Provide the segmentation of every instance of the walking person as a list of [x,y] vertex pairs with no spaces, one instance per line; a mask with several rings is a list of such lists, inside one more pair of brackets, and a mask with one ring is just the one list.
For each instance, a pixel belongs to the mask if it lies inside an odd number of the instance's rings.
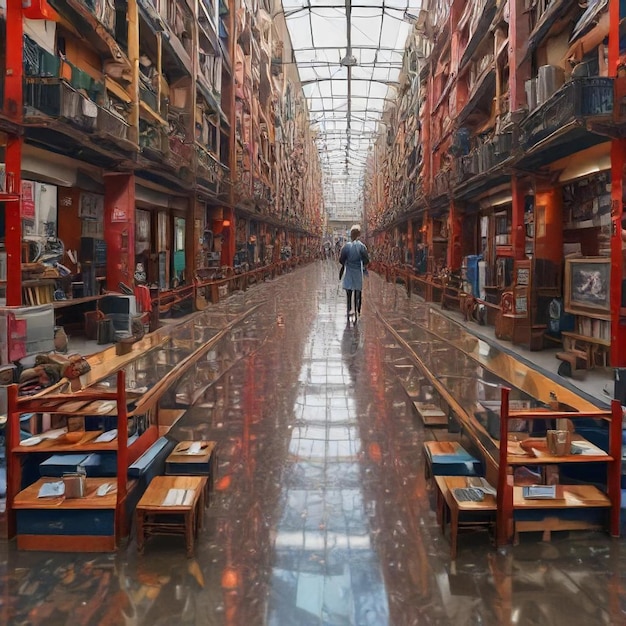
[[[352,314],[354,315],[355,322],[361,311],[363,280],[363,275],[369,262],[369,258],[367,248],[359,239],[361,233],[359,225],[353,225],[350,231],[350,235],[351,241],[345,244],[341,250],[339,261],[342,267],[340,271],[340,279],[343,275],[343,288],[345,289],[347,297],[347,316],[349,321]],[[352,302],[353,292],[354,294],[354,309]]]

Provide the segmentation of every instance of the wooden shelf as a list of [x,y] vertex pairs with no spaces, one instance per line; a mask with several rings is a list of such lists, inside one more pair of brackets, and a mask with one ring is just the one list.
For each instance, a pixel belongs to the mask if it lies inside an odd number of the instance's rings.
[[96,295],[94,296],[89,296],[78,298],[72,298],[64,300],[55,301],[52,306],[56,309],[74,306],[97,301],[104,297],[103,295]]
[[104,496],[97,496],[96,491],[101,485],[116,482],[116,477],[96,478],[86,478],[86,496],[81,498],[67,498],[63,496],[51,498],[39,498],[38,494],[40,489],[44,484],[58,482],[63,479],[47,477],[40,479],[19,493],[15,496],[14,509],[65,509],[69,510],[100,509],[116,509],[116,488]]
[[556,498],[529,499],[523,497],[523,486],[513,486],[513,505],[515,510],[534,509],[548,510],[551,509],[568,509],[604,507],[611,507],[611,502],[606,494],[593,485],[556,485]]
[[[509,404],[509,389],[503,389],[500,411],[500,442],[509,442],[509,419],[534,420],[569,420],[574,422],[578,419],[608,421],[608,454],[577,434],[573,434],[572,442],[584,442],[589,450],[599,454],[554,456],[548,454],[545,440],[537,439],[538,454],[525,456],[510,455],[510,445],[500,445],[499,454],[497,496],[498,503],[497,542],[501,546],[511,540],[513,533],[542,530],[546,536],[553,530],[570,529],[597,528],[597,522],[593,520],[583,520],[554,519],[554,515],[535,520],[516,519],[515,512],[527,509],[551,511],[557,509],[580,509],[602,507],[610,509],[608,528],[611,536],[619,536],[620,531],[622,426],[622,410],[619,401],[613,399],[610,410],[604,411],[567,412],[555,411],[511,411]],[[598,463],[606,463],[607,470],[606,495],[593,485],[557,485],[557,498],[533,500],[523,498],[521,486],[512,484],[509,472],[511,468],[524,465],[539,466],[578,463]]]

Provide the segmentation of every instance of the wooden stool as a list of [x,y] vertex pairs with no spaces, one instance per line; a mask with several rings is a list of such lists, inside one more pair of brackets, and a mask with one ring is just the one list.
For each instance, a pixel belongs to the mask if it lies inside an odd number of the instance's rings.
[[[193,554],[194,540],[202,524],[202,514],[204,495],[207,481],[207,477],[201,476],[156,476],[152,480],[137,506],[137,545],[139,553],[143,552],[145,539],[152,535],[184,535],[186,543],[186,555],[190,558]],[[178,490],[183,496],[182,503],[171,498],[175,494],[169,490]]]
[[[495,496],[485,494],[484,499],[478,502],[470,500],[459,500],[455,494],[455,489],[468,487],[467,476],[435,476],[435,481],[437,488],[437,516],[442,533],[445,533],[445,527],[449,518],[451,533],[450,541],[451,545],[451,558],[456,560],[458,533],[460,529],[470,529],[482,528],[493,529],[495,525],[495,514],[497,507]],[[471,514],[485,514],[483,515],[473,515]]]

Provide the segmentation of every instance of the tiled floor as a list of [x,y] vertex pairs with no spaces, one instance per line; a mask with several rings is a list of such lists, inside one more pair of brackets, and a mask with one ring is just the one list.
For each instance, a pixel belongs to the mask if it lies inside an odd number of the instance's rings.
[[183,542],[177,538],[153,538],[139,557],[133,539],[115,555],[72,555],[17,552],[12,544],[4,546],[0,558],[0,624],[119,625],[337,626],[510,625],[534,626],[619,625],[626,623],[623,575],[626,565],[622,543],[598,532],[556,536],[547,544],[530,534],[520,545],[496,552],[485,532],[461,537],[457,562],[450,562],[448,541],[439,532],[423,473],[421,443],[430,436],[418,421],[389,361],[395,344],[373,312],[401,314],[415,306],[400,290],[370,275],[364,297],[363,317],[356,326],[345,322],[345,299],[336,278],[336,265],[317,263],[233,297],[266,304],[216,349],[221,369],[216,384],[171,432],[180,439],[200,436],[218,441],[220,462],[215,496],[193,560],[185,558]]

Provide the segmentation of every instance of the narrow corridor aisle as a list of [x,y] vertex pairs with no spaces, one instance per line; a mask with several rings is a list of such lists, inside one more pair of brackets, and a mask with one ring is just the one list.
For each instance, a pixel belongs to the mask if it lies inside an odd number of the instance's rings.
[[[620,544],[601,534],[580,534],[545,545],[534,538],[501,553],[494,551],[485,532],[461,537],[458,562],[450,563],[448,541],[440,534],[423,476],[421,443],[432,436],[421,425],[395,374],[391,359],[398,353],[374,311],[403,313],[413,307],[399,289],[372,275],[366,282],[362,318],[356,326],[346,322],[344,294],[338,283],[335,262],[315,263],[238,295],[218,306],[224,309],[265,303],[208,354],[208,366],[216,381],[169,433],[178,440],[200,437],[218,441],[219,467],[215,491],[193,559],[186,559],[180,537],[151,538],[140,557],[133,539],[115,555],[72,555],[17,552],[11,543],[0,558],[0,624],[82,625],[341,626],[586,625],[623,624]],[[182,396],[187,382],[183,379],[176,394]]]

